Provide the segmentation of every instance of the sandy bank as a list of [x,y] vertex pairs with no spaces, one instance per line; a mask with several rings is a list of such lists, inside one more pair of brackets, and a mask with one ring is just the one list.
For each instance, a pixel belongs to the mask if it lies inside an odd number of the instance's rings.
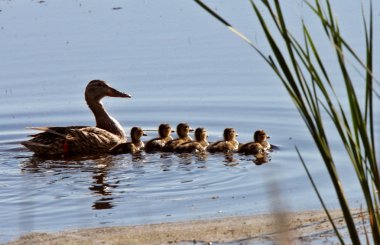
[[[85,229],[55,233],[33,233],[22,236],[17,240],[8,244],[175,244],[183,242],[196,242],[200,243],[219,242],[227,242],[247,240],[257,241],[274,240],[287,241],[295,239],[306,243],[310,242],[314,239],[321,239],[321,237],[333,237],[332,227],[323,211],[308,211],[310,212],[289,213],[278,215],[259,215],[206,220],[155,224],[134,226]],[[344,222],[340,211],[333,211],[332,215],[337,225],[344,230]],[[358,211],[355,215],[358,224],[360,222],[360,216]]]

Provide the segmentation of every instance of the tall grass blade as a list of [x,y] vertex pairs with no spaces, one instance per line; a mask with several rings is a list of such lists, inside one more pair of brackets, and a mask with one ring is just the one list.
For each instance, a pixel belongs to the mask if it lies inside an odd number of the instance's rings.
[[297,153],[305,170],[310,181],[313,187],[314,191],[315,191],[320,202],[329,220],[333,227],[333,229],[338,238],[341,243],[341,244],[345,244],[345,243],[341,235],[336,226],[334,221],[331,216],[329,211],[328,211],[327,207],[324,202],[322,196],[321,196],[315,183],[302,156],[298,148],[296,146],[295,148]]
[[[372,1],[370,0],[369,17],[368,22],[362,9],[366,51],[366,62],[362,61],[359,56],[341,35],[338,22],[334,17],[334,12],[329,0],[315,0],[314,5],[309,2],[305,2],[318,19],[332,45],[333,50],[345,85],[348,106],[346,108],[336,93],[328,71],[307,26],[303,23],[303,45],[290,32],[286,24],[284,15],[279,0],[261,0],[270,17],[264,17],[257,4],[250,0],[252,7],[272,51],[272,55],[267,56],[254,45],[247,37],[232,26],[200,0],[194,0],[203,8],[245,41],[259,53],[270,66],[279,78],[289,94],[311,134],[328,171],[341,207],[350,237],[353,244],[360,244],[358,232],[354,219],[344,193],[329,143],[329,136],[324,130],[325,112],[335,127],[357,176],[365,201],[368,212],[373,242],[380,245],[380,213],[379,209],[380,197],[380,178],[375,150],[374,95],[380,98],[373,85],[380,83],[373,75],[373,10]],[[357,65],[363,69],[365,76],[362,76],[365,85],[364,100],[358,96],[352,77],[348,68],[348,64],[352,65],[353,69],[361,74]],[[297,152],[316,193],[341,243],[345,243],[335,226],[300,153],[296,147]],[[275,30],[269,28],[268,22],[274,24]],[[280,34],[280,41],[276,37],[276,33]],[[285,44],[285,49],[281,47]]]

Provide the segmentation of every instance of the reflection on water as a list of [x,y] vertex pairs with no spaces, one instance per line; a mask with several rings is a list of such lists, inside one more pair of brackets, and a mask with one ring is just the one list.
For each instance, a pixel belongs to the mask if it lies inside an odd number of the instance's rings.
[[[113,166],[113,161],[112,157],[108,155],[103,156],[81,157],[74,158],[70,157],[63,158],[52,158],[49,160],[36,156],[32,157],[25,161],[21,162],[21,170],[25,173],[42,173],[50,171],[54,171],[56,176],[65,173],[65,169],[71,169],[74,167],[77,171],[90,172],[93,180],[91,184],[88,188],[97,199],[93,202],[92,209],[109,209],[114,208],[112,190],[118,187],[119,180],[114,181],[112,184],[108,182],[108,174],[109,168]],[[85,160],[92,160],[93,162],[91,167],[86,166],[81,163]],[[133,158],[135,162],[140,159],[137,155]]]
[[[146,154],[141,152],[132,155],[128,154],[116,156],[109,155],[66,157],[51,157],[48,159],[37,156],[33,156],[20,162],[20,170],[25,174],[30,174],[32,178],[47,175],[53,173],[54,179],[50,180],[47,184],[54,184],[60,181],[74,180],[84,173],[90,176],[92,180],[87,188],[91,191],[90,195],[94,197],[91,207],[96,210],[111,209],[116,206],[115,200],[117,189],[122,183],[124,175],[117,170],[124,161],[129,160],[132,167],[132,172],[143,177],[150,177],[144,175],[148,174],[144,169],[152,166],[145,166],[147,159],[152,156],[155,158],[158,156],[159,162],[153,163],[159,165],[159,170],[163,172],[168,172],[172,171],[174,175],[180,171],[189,172],[191,175],[197,169],[202,169],[207,170],[208,157],[215,158],[223,157],[224,166],[231,167],[236,167],[241,161],[237,158],[247,157],[247,161],[252,161],[257,165],[268,162],[268,158],[259,158],[252,156],[243,156],[232,153],[198,153],[194,154],[186,153],[181,154],[163,153]],[[184,183],[193,182],[193,179],[187,177],[179,182]],[[112,176],[112,182],[110,179],[110,171]],[[112,174],[116,171],[119,174]],[[76,172],[79,176],[75,176]],[[173,157],[177,158],[174,161]],[[70,181],[74,183],[77,181]]]
[[117,188],[118,181],[115,182],[115,184],[111,184],[107,183],[107,175],[109,164],[111,164],[110,158],[104,158],[106,159],[102,159],[96,160],[97,168],[95,168],[92,177],[94,181],[93,180],[93,185],[89,187],[89,190],[93,191],[93,192],[95,196],[99,196],[99,199],[95,201],[93,205],[91,206],[95,209],[109,209],[113,207],[112,200],[113,202],[112,193],[112,189]]

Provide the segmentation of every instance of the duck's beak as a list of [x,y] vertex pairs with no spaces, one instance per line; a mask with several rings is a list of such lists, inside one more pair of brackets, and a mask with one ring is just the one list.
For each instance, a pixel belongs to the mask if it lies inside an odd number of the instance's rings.
[[189,132],[193,132],[195,130],[193,128],[189,128]]
[[107,96],[112,97],[128,98],[131,98],[131,95],[127,94],[128,93],[121,92],[111,87],[109,87],[108,90]]
[[143,136],[148,136],[148,133],[147,135],[144,131]]
[[268,135],[265,136],[269,139],[271,137]]

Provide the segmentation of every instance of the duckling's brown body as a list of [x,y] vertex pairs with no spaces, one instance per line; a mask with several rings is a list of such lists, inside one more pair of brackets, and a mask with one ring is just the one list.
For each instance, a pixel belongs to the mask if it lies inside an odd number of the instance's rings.
[[236,139],[237,134],[235,129],[231,128],[226,128],[224,131],[224,140],[218,141],[211,144],[207,147],[207,151],[212,152],[210,153],[219,152],[233,152],[237,150],[238,150],[239,143]]
[[26,147],[31,150],[36,154],[41,155],[57,155],[80,154],[87,154],[106,153],[113,147],[118,144],[125,142],[126,140],[125,132],[119,123],[107,113],[102,104],[101,100],[104,96],[127,98],[132,97],[125,93],[120,92],[111,87],[105,82],[101,80],[94,80],[88,83],[85,92],[85,98],[88,105],[95,117],[96,121],[96,127],[82,126],[56,127],[31,127],[44,132],[32,136],[33,138],[28,141],[20,142]]
[[172,140],[172,137],[170,136],[171,132],[171,126],[168,124],[160,124],[159,128],[158,129],[159,137],[157,138],[152,139],[145,143],[145,151],[147,152],[151,152],[162,151],[162,149],[168,141]]
[[258,155],[256,154],[262,153],[270,149],[271,147],[270,143],[266,140],[271,137],[269,137],[264,130],[257,130],[254,134],[253,138],[254,140],[253,142],[249,142],[241,145],[239,148],[238,152],[240,153]]
[[188,124],[186,123],[181,123],[177,125],[176,133],[177,131],[178,138],[168,141],[162,149],[162,151],[167,152],[174,152],[177,147],[182,144],[192,141],[192,139],[188,134],[190,130],[190,128]]
[[194,136],[195,140],[190,142],[184,143],[179,145],[175,148],[175,152],[180,153],[185,153],[200,152],[204,152],[206,148],[209,144],[207,140],[208,134],[207,136],[207,131],[203,128],[197,128],[194,133]]
[[137,152],[142,150],[144,147],[144,142],[140,140],[142,136],[145,135],[144,131],[139,127],[133,127],[131,130],[131,137],[132,141],[119,144],[112,148],[110,151],[111,154],[126,154],[130,153],[133,154]]

